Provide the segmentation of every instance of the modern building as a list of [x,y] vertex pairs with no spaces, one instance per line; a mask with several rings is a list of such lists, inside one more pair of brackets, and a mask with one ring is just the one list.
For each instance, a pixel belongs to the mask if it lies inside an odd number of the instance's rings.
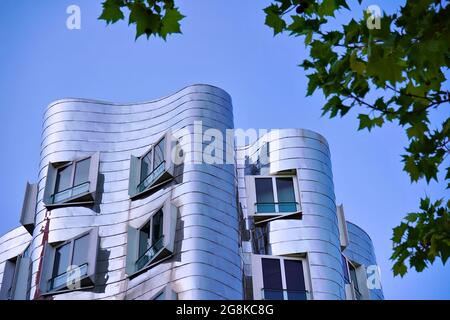
[[[329,147],[325,139],[317,133],[300,129],[272,130],[243,147],[229,148],[229,144],[217,144],[218,138],[208,133],[210,128],[228,137],[230,129],[234,129],[231,97],[221,89],[207,85],[192,85],[160,100],[136,104],[117,104],[81,99],[64,99],[50,104],[44,114],[38,181],[27,185],[20,220],[21,226],[0,237],[0,299],[297,299],[383,299],[381,287],[377,284],[376,260],[371,239],[361,228],[345,220],[343,206],[336,206]],[[229,161],[205,163],[201,156],[213,142],[222,147],[209,154],[223,153]],[[200,121],[203,132],[195,129]]]

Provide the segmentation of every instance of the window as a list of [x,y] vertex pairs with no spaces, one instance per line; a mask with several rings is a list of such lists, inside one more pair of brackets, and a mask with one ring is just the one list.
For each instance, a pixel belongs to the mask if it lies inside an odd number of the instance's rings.
[[298,199],[298,192],[294,176],[277,176],[273,177],[247,176],[246,180],[249,202],[248,206],[249,214],[254,215],[255,221],[259,216],[281,215],[300,212],[300,207]]
[[356,300],[361,300],[362,297],[360,291],[358,283],[356,269],[351,262],[347,265],[349,266],[349,271],[350,275],[351,283],[354,289],[355,295]]
[[135,227],[130,225],[128,232],[127,267],[127,271],[128,275],[132,275],[170,256],[174,251],[174,242],[177,213],[177,209],[168,199],[162,206],[148,217],[144,223]]
[[51,293],[63,290],[72,290],[85,288],[94,285],[94,280],[99,239],[98,236],[98,229],[96,228],[88,232],[70,240],[57,244],[46,244],[44,251],[44,266],[41,278],[40,288],[43,293]]
[[159,251],[163,249],[163,212],[161,208],[139,231],[139,251],[138,255],[139,257],[136,263],[137,265],[137,269],[140,269],[147,265]]
[[44,202],[47,206],[56,206],[72,204],[79,204],[92,203],[95,199],[97,183],[99,163],[99,152],[89,157],[80,159],[69,162],[55,163],[50,163],[47,175],[46,186],[44,196]]
[[348,264],[347,260],[344,255],[341,255],[342,268],[344,277],[344,280],[346,284],[350,284],[350,277],[349,273]]
[[171,135],[168,133],[161,138],[141,157],[131,157],[130,170],[129,194],[131,198],[138,196],[145,192],[153,189],[161,184],[166,182],[173,177],[173,172],[172,151],[176,144]]
[[170,285],[167,285],[160,291],[154,295],[151,299],[152,300],[177,300],[177,296],[176,292],[174,292]]
[[308,300],[308,293],[305,273],[304,264],[305,259],[254,255],[252,264],[254,269],[254,295],[255,299],[272,300]]
[[28,293],[30,282],[30,272],[31,262],[29,246],[28,246],[23,253],[16,257],[12,259],[5,261],[5,266],[3,271],[3,275],[2,282],[0,290],[0,300],[26,300],[28,297]]

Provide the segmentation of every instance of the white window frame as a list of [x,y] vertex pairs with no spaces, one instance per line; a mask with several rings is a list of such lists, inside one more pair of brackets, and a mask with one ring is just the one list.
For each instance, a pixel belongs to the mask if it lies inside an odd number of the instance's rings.
[[[302,211],[297,175],[288,174],[290,175],[283,174],[281,175],[267,175],[263,176],[261,175],[245,176],[246,187],[247,195],[247,214],[253,217],[256,223],[264,222],[272,217],[289,216],[298,214]],[[264,178],[268,178],[272,179],[272,189],[274,197],[274,205],[276,209],[279,205],[278,200],[278,192],[276,184],[276,178],[291,178],[293,183],[295,199],[297,210],[293,212],[277,212],[257,213],[256,210],[257,201],[256,188],[256,179],[261,179]]]
[[307,299],[308,300],[312,300],[312,296],[310,272],[309,262],[306,256],[304,257],[287,257],[283,256],[263,255],[258,255],[252,254],[252,270],[253,294],[254,300],[263,300],[263,296],[262,291],[264,288],[264,283],[262,265],[262,259],[271,259],[278,260],[280,264],[282,281],[283,294],[284,300],[287,300],[287,287],[286,278],[285,267],[284,260],[300,261],[302,262],[303,274]]

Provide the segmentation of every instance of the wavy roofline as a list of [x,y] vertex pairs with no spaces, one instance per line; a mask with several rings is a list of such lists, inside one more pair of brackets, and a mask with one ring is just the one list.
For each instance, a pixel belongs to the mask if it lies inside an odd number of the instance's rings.
[[197,87],[208,87],[220,90],[228,97],[230,102],[232,101],[231,95],[225,90],[217,86],[212,85],[208,84],[197,83],[197,84],[188,85],[172,93],[156,99],[143,101],[139,102],[121,103],[114,102],[98,99],[81,98],[73,97],[63,98],[52,101],[44,110],[44,114],[52,107],[58,104],[69,102],[83,102],[87,103],[100,104],[114,106],[128,106],[141,105],[158,102],[164,100],[173,96],[181,92],[190,88]]

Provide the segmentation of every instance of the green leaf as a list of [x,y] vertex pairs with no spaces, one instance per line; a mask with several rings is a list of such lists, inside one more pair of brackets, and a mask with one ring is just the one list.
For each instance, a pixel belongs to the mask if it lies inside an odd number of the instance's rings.
[[124,0],[107,0],[102,3],[103,9],[102,13],[98,19],[100,20],[104,20],[108,23],[106,24],[114,23],[120,20],[124,19],[124,15],[121,9],[125,5],[123,1]]
[[365,73],[366,67],[365,63],[357,59],[355,50],[350,56],[350,67],[353,71],[362,76]]
[[264,10],[266,14],[265,24],[273,29],[275,35],[282,32],[286,27],[286,23],[280,16],[278,7],[274,5],[272,5],[268,7],[264,9]]
[[170,34],[177,33],[181,33],[180,21],[185,17],[181,14],[177,8],[172,8],[174,9],[167,9],[163,18],[162,18],[160,34],[163,39],[166,39],[167,35]]
[[372,119],[367,115],[365,114],[360,114],[359,113],[358,118],[360,121],[360,122],[358,130],[361,130],[366,128],[370,131],[375,126],[381,127],[383,124],[384,123],[384,119],[381,117],[376,117]]
[[338,8],[337,4],[335,0],[323,0],[321,4],[320,4],[317,12],[319,15],[320,16],[333,16],[334,18],[334,11]]
[[408,227],[409,226],[405,223],[401,223],[401,224],[393,229],[393,237],[392,239],[394,243],[400,243],[402,238],[406,231]]
[[405,264],[403,263],[396,263],[395,265],[394,263],[393,270],[394,276],[400,275],[402,278],[407,272],[407,268]]

